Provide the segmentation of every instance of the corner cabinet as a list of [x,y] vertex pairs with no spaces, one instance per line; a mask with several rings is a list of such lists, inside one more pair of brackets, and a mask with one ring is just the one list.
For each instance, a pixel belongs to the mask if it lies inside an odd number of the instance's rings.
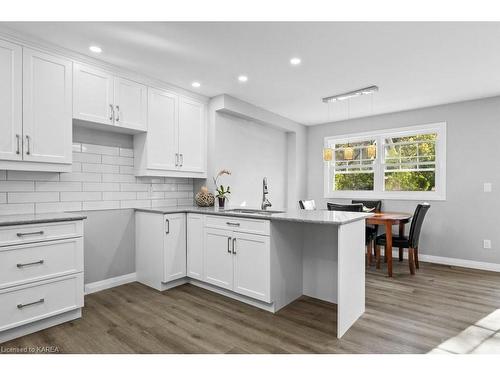
[[105,130],[129,133],[133,134],[147,130],[147,86],[112,74],[100,69],[80,64],[74,64],[74,94],[73,117],[77,120],[82,120],[80,124]]
[[2,137],[0,144],[0,169],[61,172],[70,171],[72,158],[72,62],[57,56],[26,48],[0,39],[0,80],[8,84],[0,86],[0,130]]
[[137,211],[135,215],[136,223],[136,267],[137,281],[161,291],[167,289],[167,284],[175,281],[184,279],[186,275],[186,214],[182,213],[176,214],[162,214],[151,212],[145,212]]
[[136,176],[157,176],[206,178],[207,149],[206,111],[206,103],[179,95],[173,92],[154,88],[148,88],[148,132],[143,134],[134,135],[135,162]]

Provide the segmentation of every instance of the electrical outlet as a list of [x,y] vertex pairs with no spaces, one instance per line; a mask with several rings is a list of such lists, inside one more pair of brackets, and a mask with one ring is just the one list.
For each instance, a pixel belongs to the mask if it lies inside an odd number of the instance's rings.
[[491,240],[486,239],[484,240],[483,241],[483,248],[486,249],[491,249]]
[[493,192],[492,191],[492,183],[484,183],[483,188],[485,193]]

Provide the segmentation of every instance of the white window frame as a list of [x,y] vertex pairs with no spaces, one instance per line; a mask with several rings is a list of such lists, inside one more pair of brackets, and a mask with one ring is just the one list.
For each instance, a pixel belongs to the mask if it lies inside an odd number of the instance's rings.
[[[360,141],[370,139],[375,139],[377,144],[377,158],[374,165],[374,190],[370,191],[351,190],[333,191],[333,176],[330,176],[330,162],[324,162],[324,198],[382,199],[417,200],[446,200],[446,122],[435,123],[388,129],[366,132],[338,135],[324,138],[324,147],[329,148],[332,143],[344,143]],[[436,185],[434,191],[384,191],[384,167],[383,163],[385,158],[384,142],[386,138],[422,134],[428,133],[437,133],[436,150],[435,175],[435,181]]]

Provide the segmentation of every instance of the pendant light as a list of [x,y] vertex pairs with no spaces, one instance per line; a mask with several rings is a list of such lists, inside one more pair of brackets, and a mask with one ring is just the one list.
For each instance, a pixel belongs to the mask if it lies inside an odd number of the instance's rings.
[[344,159],[347,160],[352,160],[354,155],[354,150],[353,148],[349,146],[349,143],[348,145],[345,149],[344,147]]
[[326,162],[332,161],[333,159],[333,149],[331,148],[324,148],[323,151],[323,160]]
[[376,145],[372,144],[367,146],[367,154],[370,159],[375,159],[376,155]]

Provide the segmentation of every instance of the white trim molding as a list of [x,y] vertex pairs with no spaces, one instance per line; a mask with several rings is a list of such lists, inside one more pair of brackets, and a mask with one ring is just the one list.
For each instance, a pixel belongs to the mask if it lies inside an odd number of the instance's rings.
[[115,287],[137,281],[137,277],[135,272],[128,274],[119,276],[91,283],[85,284],[85,295],[95,293],[107,289]]
[[[496,272],[500,272],[500,264],[496,263],[482,262],[478,261],[455,258],[437,256],[433,255],[419,254],[419,260],[425,262],[446,265],[467,268]],[[397,249],[393,251],[393,261],[397,261],[399,255],[399,251]],[[406,250],[404,253],[404,259],[408,259],[408,254]]]
[[[369,199],[391,199],[424,201],[431,200],[446,200],[446,122],[434,123],[366,132],[337,135],[324,138],[324,148],[330,148],[333,143],[344,143],[362,141],[373,139],[377,140],[377,158],[373,165],[374,181],[374,190],[366,191],[356,190],[334,191],[332,186],[333,180],[331,174],[331,162],[324,162],[324,198],[346,198]],[[435,170],[435,175],[436,191],[384,191],[384,166],[382,158],[384,154],[384,144],[385,138],[390,137],[429,133],[432,132],[437,132]]]

